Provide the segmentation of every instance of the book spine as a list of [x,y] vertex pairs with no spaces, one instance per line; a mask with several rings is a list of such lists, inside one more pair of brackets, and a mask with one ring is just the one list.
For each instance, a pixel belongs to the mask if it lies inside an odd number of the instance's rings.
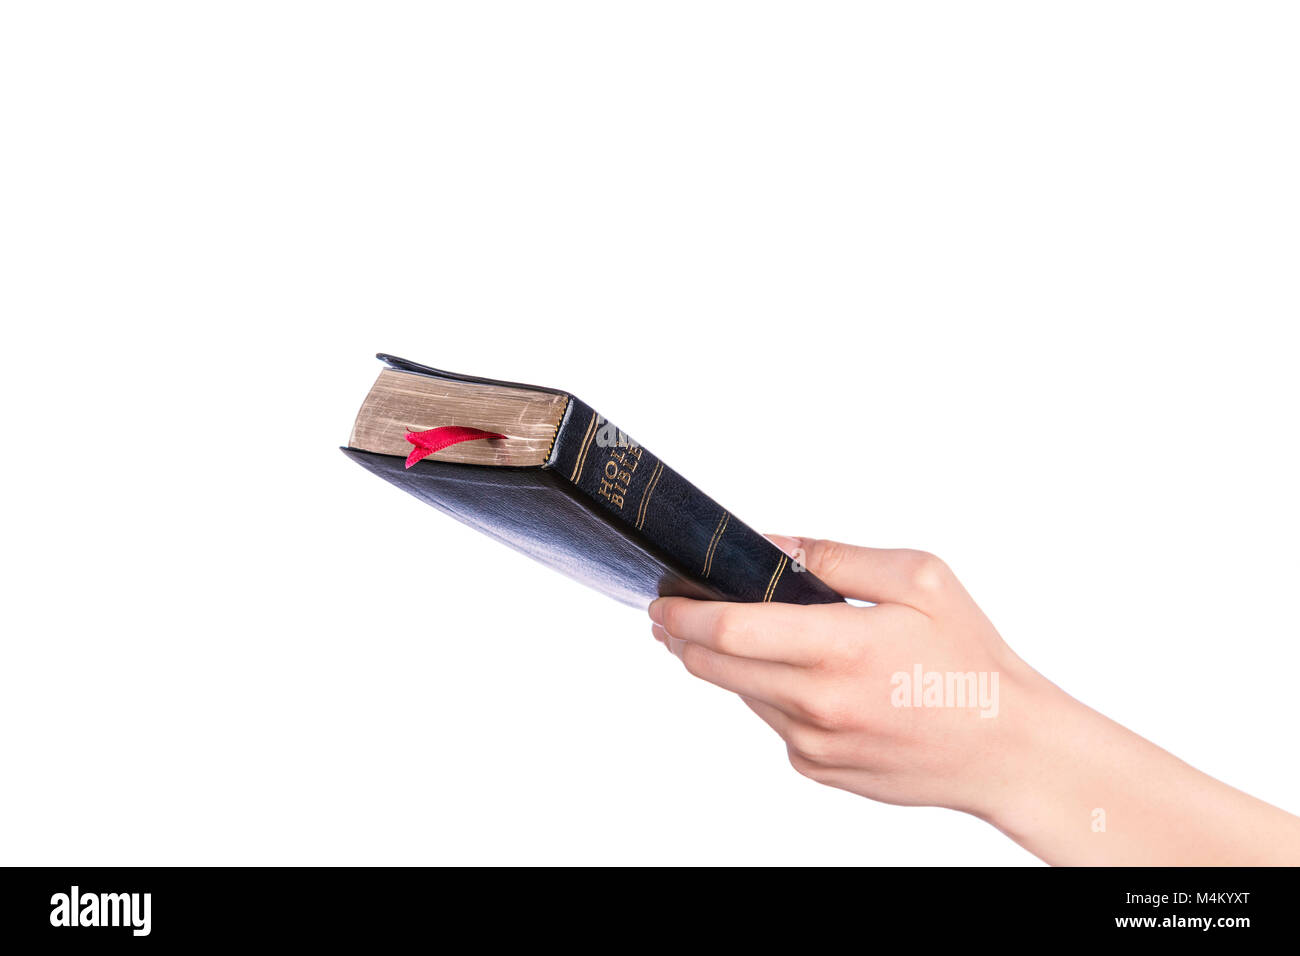
[[579,399],[570,398],[545,467],[570,484],[630,534],[670,558],[682,573],[703,582],[731,601],[809,604],[841,602],[843,598],[788,556]]

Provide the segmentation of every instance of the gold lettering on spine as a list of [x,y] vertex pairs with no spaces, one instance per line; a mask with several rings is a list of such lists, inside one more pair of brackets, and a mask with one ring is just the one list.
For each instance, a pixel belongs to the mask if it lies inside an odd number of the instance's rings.
[[[626,447],[625,450],[612,449],[602,467],[603,477],[598,476],[597,493],[621,511],[625,503],[625,497],[628,493],[633,474],[639,465],[642,450],[638,447]],[[598,445],[601,439],[597,437]]]
[[778,582],[785,567],[788,562],[788,558],[783,554],[770,580],[762,602],[770,602],[774,594]]
[[703,575],[706,579],[709,576],[715,551],[729,522],[729,513],[724,510],[709,544],[706,554],[703,570]]

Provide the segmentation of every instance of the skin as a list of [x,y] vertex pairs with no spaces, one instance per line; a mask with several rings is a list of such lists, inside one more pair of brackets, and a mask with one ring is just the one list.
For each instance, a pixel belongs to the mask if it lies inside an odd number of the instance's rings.
[[[1300,819],[1216,780],[1072,698],[1012,652],[945,563],[926,552],[855,547],[831,541],[772,536],[773,543],[841,594],[876,606],[743,604],[662,597],[649,606],[653,632],[693,675],[735,693],[785,741],[793,768],[814,780],[888,804],[946,806],[984,819],[1046,862],[1058,865],[1300,865]],[[982,718],[978,706],[901,706],[895,674],[910,674],[919,662],[926,671],[997,674],[997,715]],[[1098,810],[1104,811],[1104,829],[1097,829]]]

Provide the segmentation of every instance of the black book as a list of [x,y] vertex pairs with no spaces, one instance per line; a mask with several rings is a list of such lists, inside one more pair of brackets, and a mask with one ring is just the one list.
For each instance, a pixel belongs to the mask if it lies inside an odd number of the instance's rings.
[[577,397],[558,390],[453,374],[382,354],[386,366],[364,402],[344,453],[368,470],[458,520],[624,603],[642,608],[658,596],[674,595],[741,602],[835,603],[843,598]]

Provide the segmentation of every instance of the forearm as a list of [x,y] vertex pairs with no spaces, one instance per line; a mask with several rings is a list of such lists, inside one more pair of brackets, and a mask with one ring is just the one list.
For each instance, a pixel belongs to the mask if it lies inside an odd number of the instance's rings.
[[986,819],[1046,862],[1067,865],[1300,865],[1300,819],[1213,779],[1070,697],[1027,665],[1007,646],[946,565],[924,552],[857,548],[823,540],[774,538],[777,544],[844,596],[872,603],[870,607],[724,604],[666,597],[650,606],[654,632],[694,675],[734,692],[785,740],[793,767],[811,779],[877,800],[908,805],[941,805]]
[[1208,776],[1141,737],[1082,704],[1045,681],[1031,695],[1037,698],[1040,718],[1029,722],[1023,753],[1013,765],[1025,768],[1010,778],[1018,785],[998,794],[1000,805],[980,814],[1033,854],[1056,865],[1300,865],[1300,819]]

